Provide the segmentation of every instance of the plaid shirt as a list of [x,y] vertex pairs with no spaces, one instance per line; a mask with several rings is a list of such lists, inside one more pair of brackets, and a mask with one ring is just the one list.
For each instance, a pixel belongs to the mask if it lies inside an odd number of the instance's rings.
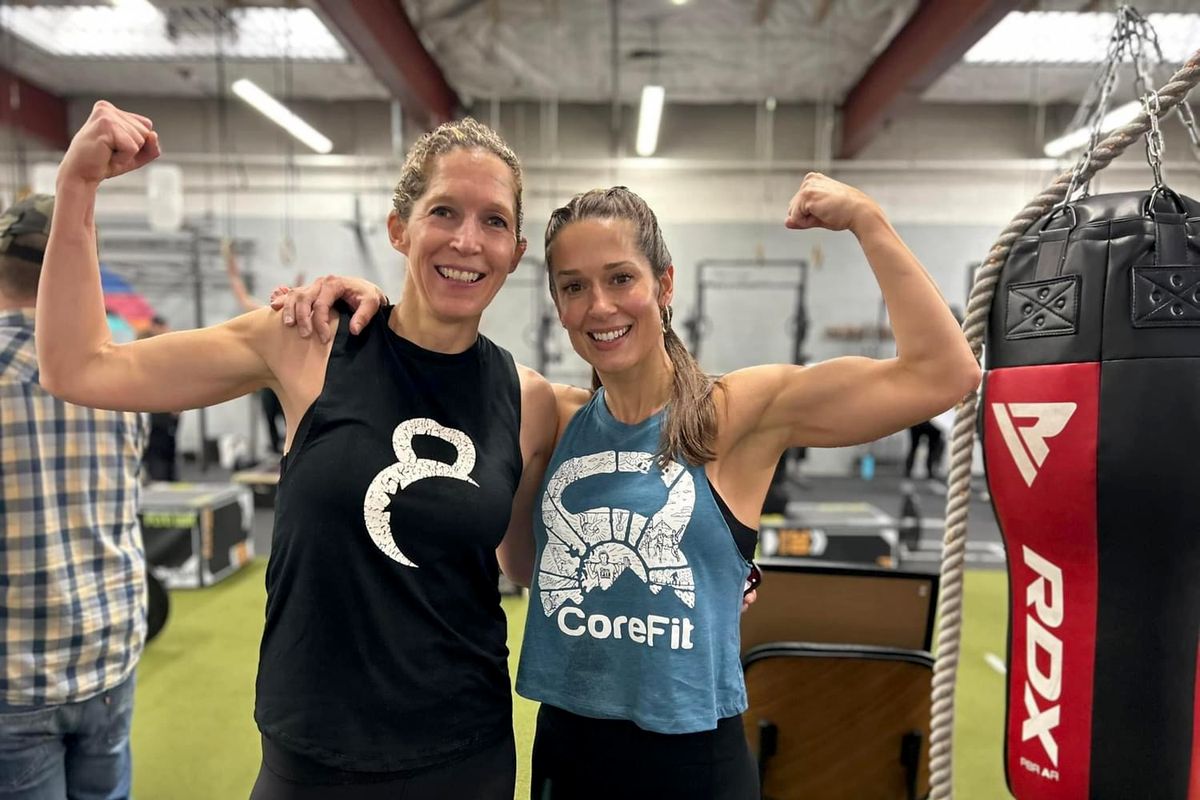
[[146,433],[144,418],[136,414],[86,409],[57,400],[40,387],[34,346],[32,310],[0,312],[0,704],[23,706],[57,705],[86,699],[125,681],[137,663],[145,640],[145,562],[138,519],[139,472]]

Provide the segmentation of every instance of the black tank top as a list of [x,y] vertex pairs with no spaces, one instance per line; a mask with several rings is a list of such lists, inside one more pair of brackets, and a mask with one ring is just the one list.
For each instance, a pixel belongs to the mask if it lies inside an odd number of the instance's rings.
[[507,667],[506,620],[500,605],[495,550],[504,536],[521,470],[519,381],[511,355],[481,335],[465,353],[447,355],[427,351],[394,334],[387,325],[391,307],[382,309],[359,336],[348,336],[345,313],[329,358],[323,391],[303,419],[284,465],[277,493],[274,540],[266,578],[268,597],[257,684],[256,717],[260,730],[277,745],[336,768],[367,771],[400,771],[442,763],[492,744],[511,732],[511,693]]

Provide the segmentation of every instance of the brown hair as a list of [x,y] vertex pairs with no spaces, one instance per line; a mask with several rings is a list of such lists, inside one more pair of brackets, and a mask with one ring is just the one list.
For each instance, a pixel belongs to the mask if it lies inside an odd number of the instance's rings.
[[[38,291],[41,268],[41,264],[10,253],[0,253],[0,291],[10,298],[21,300],[35,297]],[[13,239],[13,243],[25,249],[44,251],[49,237],[40,233],[27,233],[19,235]]]
[[[664,344],[673,368],[673,382],[666,422],[662,430],[656,460],[663,467],[668,459],[681,457],[693,465],[702,465],[717,457],[714,448],[717,429],[713,390],[721,384],[703,372],[672,327],[670,307],[662,308]],[[633,225],[637,247],[646,258],[656,279],[661,278],[673,262],[654,213],[641,197],[624,186],[617,186],[606,190],[596,189],[577,195],[551,214],[545,234],[545,255],[551,294],[556,297],[556,289],[552,276],[552,245],[556,236],[570,223],[587,219],[627,220]],[[593,369],[593,391],[601,385],[598,373]]]
[[416,201],[426,190],[433,160],[438,156],[460,149],[477,149],[493,154],[506,164],[511,171],[515,186],[516,236],[520,241],[523,221],[522,197],[523,181],[521,165],[515,153],[495,131],[470,117],[445,123],[421,136],[408,151],[393,197],[393,205],[402,220],[408,220]]

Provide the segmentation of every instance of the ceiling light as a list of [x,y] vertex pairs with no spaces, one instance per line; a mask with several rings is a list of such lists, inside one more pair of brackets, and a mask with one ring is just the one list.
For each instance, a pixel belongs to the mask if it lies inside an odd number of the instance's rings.
[[665,95],[665,90],[663,86],[647,85],[642,89],[636,144],[636,151],[639,156],[652,156],[656,149],[660,123]]
[[[1116,17],[1111,13],[1045,12],[1010,12],[967,51],[962,60],[967,63],[1012,64],[1038,63],[1047,64],[1099,64],[1105,59]],[[1181,65],[1186,60],[1200,40],[1200,14],[1191,13],[1147,14],[1147,20],[1157,33],[1165,62]]]
[[331,141],[277,100],[248,79],[239,79],[232,84],[231,88],[234,93],[277,124],[284,128],[287,132],[318,153],[327,154],[333,149]]
[[[1086,145],[1090,140],[1091,133],[1090,128],[1078,128],[1063,135],[1047,143],[1044,148],[1045,155],[1052,158],[1058,158]],[[1142,104],[1138,101],[1132,101],[1108,112],[1103,118],[1100,125],[1101,131],[1101,136],[1133,121],[1143,109]]]
[[671,0],[672,4],[676,6],[682,6],[687,4],[688,0]]

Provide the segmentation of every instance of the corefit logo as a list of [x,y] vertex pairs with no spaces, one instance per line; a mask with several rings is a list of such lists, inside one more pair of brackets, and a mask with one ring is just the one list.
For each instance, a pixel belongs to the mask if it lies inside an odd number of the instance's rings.
[[[1051,631],[1060,627],[1064,617],[1063,577],[1061,569],[1026,546],[1022,546],[1024,563],[1034,572],[1034,578],[1026,588],[1026,680],[1024,688],[1024,703],[1027,715],[1022,725],[1022,743],[1037,738],[1053,765],[1058,767],[1058,746],[1053,734],[1060,721],[1060,707],[1058,703],[1062,691],[1063,641]],[[1041,770],[1042,776],[1057,779],[1057,771]],[[1045,664],[1045,671],[1038,664]]]
[[[1071,418],[1077,407],[1075,403],[1060,402],[1056,403],[992,403],[992,409],[1004,440],[1026,484],[1031,487],[1049,452],[1047,441],[1061,433]],[[1030,424],[1019,426],[1014,425],[1013,418],[1035,420]]]
[[[686,615],[610,616],[599,613],[589,614],[583,610],[587,596],[610,591],[622,575],[629,574],[645,584],[655,596],[667,589],[689,610],[695,607],[696,596],[694,576],[681,546],[695,507],[696,491],[692,474],[673,460],[660,469],[653,453],[638,451],[603,451],[567,459],[558,466],[548,480],[542,502],[542,517],[548,537],[538,567],[536,585],[545,617],[556,617],[559,630],[567,636],[626,640],[640,646],[692,650],[695,625]],[[644,475],[656,474],[668,492],[664,504],[649,517],[627,508],[599,506],[577,511],[568,507],[565,497],[570,486],[593,476],[613,476],[621,474]]]

